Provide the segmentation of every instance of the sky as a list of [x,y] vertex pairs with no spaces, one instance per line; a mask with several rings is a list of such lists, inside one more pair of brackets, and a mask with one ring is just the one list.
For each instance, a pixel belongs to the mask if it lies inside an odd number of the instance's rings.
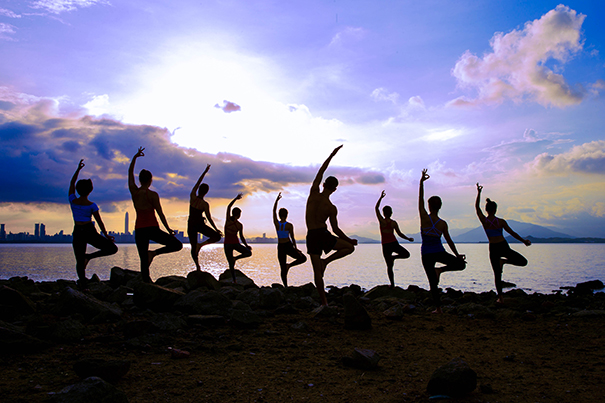
[[1,0],[0,9],[0,220],[9,232],[33,231],[34,222],[45,222],[48,233],[71,232],[72,221],[67,199],[68,184],[80,158],[87,164],[79,177],[93,179],[92,201],[97,202],[108,230],[123,232],[125,211],[130,213],[132,230],[135,216],[127,186],[127,166],[140,145],[147,155],[137,161],[136,171],[150,169],[171,228],[186,231],[189,192],[208,163],[212,165],[207,177],[212,214],[219,226],[223,224],[226,204],[241,191],[242,222],[247,236],[273,235],[271,211],[277,192],[283,192],[280,207],[287,207],[298,239],[305,235],[304,210],[308,190],[317,170],[335,147],[344,145],[325,174],[339,177],[340,187],[330,198],[337,205],[340,227],[348,234],[379,238],[374,206],[383,189],[403,232],[418,232],[418,183],[423,167],[431,177],[425,184],[426,196],[439,195],[443,200],[441,215],[453,230],[479,226],[474,209],[477,181],[484,186],[483,195],[499,203],[498,216],[548,227],[577,236],[605,237],[605,27],[604,1],[352,1],[208,1]]

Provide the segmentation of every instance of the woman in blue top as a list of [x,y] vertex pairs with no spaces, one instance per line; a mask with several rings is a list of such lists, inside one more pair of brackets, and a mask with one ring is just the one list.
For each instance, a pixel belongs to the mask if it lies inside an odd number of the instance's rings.
[[[93,191],[93,185],[90,179],[77,180],[80,171],[85,165],[82,158],[79,163],[78,167],[71,180],[68,195],[74,221],[73,241],[72,242],[74,253],[76,260],[76,267],[78,278],[78,284],[81,288],[85,288],[87,281],[85,274],[86,266],[90,260],[98,257],[111,255],[116,253],[118,249],[114,242],[114,238],[108,235],[100,215],[98,206],[94,203],[88,200],[88,195]],[[100,250],[92,253],[86,253],[87,243]],[[104,236],[100,235],[95,228],[92,218],[93,215],[100,229]],[[77,190],[79,197],[75,196]]]
[[[441,199],[437,196],[433,196],[428,199],[429,213],[427,213],[424,204],[424,192],[423,183],[431,177],[427,173],[427,169],[423,169],[420,182],[419,197],[419,209],[421,228],[422,243],[421,247],[422,263],[430,285],[430,289],[437,309],[432,313],[442,313],[440,302],[440,292],[438,285],[441,273],[449,271],[460,271],[466,268],[465,255],[459,254],[449,234],[447,223],[439,218],[438,213],[442,205]],[[441,239],[442,233],[455,256],[446,252],[442,244]],[[446,265],[436,268],[435,266],[437,262],[445,264]]]
[[503,264],[509,264],[519,266],[526,266],[528,262],[527,259],[517,252],[511,249],[503,235],[503,230],[505,230],[516,239],[528,246],[532,245],[530,240],[524,239],[511,229],[505,220],[495,216],[497,209],[497,204],[489,199],[486,199],[486,206],[487,218],[483,213],[480,207],[481,192],[484,187],[477,183],[477,195],[475,205],[477,215],[483,226],[489,241],[489,250],[490,262],[494,271],[495,283],[498,295],[498,303],[503,303],[502,280]]
[[[286,221],[288,216],[288,210],[284,208],[279,209],[279,213],[277,212],[278,202],[282,197],[280,192],[275,201],[273,208],[273,220],[278,238],[278,260],[280,265],[281,277],[284,287],[288,287],[287,279],[287,275],[290,268],[305,263],[307,260],[306,256],[297,248],[294,233],[293,224]],[[289,263],[287,263],[287,257],[289,256],[296,260]]]

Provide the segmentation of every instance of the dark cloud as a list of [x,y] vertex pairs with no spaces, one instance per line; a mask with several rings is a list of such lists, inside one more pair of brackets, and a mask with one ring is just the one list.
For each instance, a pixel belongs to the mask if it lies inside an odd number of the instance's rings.
[[[34,105],[24,111],[20,120],[0,113],[0,121],[5,121],[0,126],[0,169],[3,173],[0,177],[0,202],[65,202],[70,179],[80,159],[84,159],[86,165],[79,178],[92,178],[95,189],[91,199],[108,207],[103,211],[111,211],[111,204],[131,199],[127,187],[127,173],[131,158],[140,146],[145,147],[145,156],[137,160],[136,173],[145,167],[155,175],[153,185],[163,198],[187,198],[198,177],[209,163],[212,167],[205,180],[210,186],[209,197],[231,198],[239,192],[265,191],[269,192],[278,191],[291,184],[311,184],[318,166],[298,167],[282,164],[255,161],[242,156],[228,153],[210,154],[174,145],[170,140],[170,134],[166,129],[143,125],[129,125],[106,118],[98,119],[87,117],[72,119],[59,119],[50,115],[44,107]],[[344,183],[374,184],[384,182],[384,176],[378,172],[349,167],[330,167],[328,174],[337,176]]]
[[239,111],[241,110],[241,107],[235,103],[224,100],[222,106],[218,104],[215,105],[216,108],[222,109],[225,113],[229,113]]

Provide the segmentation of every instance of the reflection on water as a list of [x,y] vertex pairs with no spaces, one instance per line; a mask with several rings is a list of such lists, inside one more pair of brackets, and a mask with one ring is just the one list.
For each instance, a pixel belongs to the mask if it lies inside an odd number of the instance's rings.
[[[530,261],[527,267],[505,266],[503,279],[531,292],[549,293],[563,286],[572,286],[580,282],[596,279],[605,280],[605,244],[538,244],[527,247],[515,244],[511,247],[523,254]],[[76,279],[75,260],[70,244],[0,244],[0,279],[15,276],[27,276],[35,280]],[[377,244],[358,245],[354,254],[331,264],[328,268],[325,277],[326,284],[340,287],[354,283],[368,289],[376,285],[389,284],[381,251],[381,246]],[[494,289],[493,274],[489,263],[487,244],[459,244],[458,250],[467,255],[468,268],[461,272],[444,273],[441,278],[441,288],[451,287],[466,291],[482,292]],[[243,271],[259,285],[268,285],[281,282],[276,254],[276,245],[266,244],[254,244],[252,258],[237,261],[237,268]],[[139,262],[136,246],[132,244],[120,244],[118,253],[112,256],[96,259],[89,264],[87,275],[95,273],[102,279],[108,279],[112,266],[139,271]],[[428,290],[428,282],[421,265],[419,244],[403,244],[413,256],[406,260],[397,260],[395,264],[395,284],[405,287],[413,283]],[[153,279],[170,275],[185,276],[195,268],[191,258],[189,245],[185,245],[182,251],[155,258],[150,270]],[[222,245],[209,245],[200,251],[200,262],[203,269],[217,276],[228,268]],[[312,265],[308,262],[290,270],[289,279],[290,285],[301,285],[313,281]]]

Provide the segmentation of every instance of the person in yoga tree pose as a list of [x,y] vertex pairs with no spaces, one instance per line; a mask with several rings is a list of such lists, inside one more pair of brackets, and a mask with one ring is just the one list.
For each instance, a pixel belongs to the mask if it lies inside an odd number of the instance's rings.
[[484,187],[477,183],[477,195],[475,203],[475,207],[477,215],[486,233],[489,243],[489,252],[490,262],[494,271],[495,283],[498,295],[497,303],[504,303],[503,294],[502,274],[504,264],[510,264],[516,266],[526,266],[529,261],[519,253],[511,249],[503,234],[503,230],[505,230],[516,239],[528,246],[532,245],[530,240],[524,239],[511,229],[505,220],[495,216],[497,209],[497,204],[488,198],[486,200],[486,204],[485,209],[488,215],[486,217],[483,213],[480,206],[481,192]]
[[[284,286],[287,287],[287,275],[290,268],[305,263],[307,260],[306,256],[296,247],[296,243],[293,224],[286,221],[288,216],[288,210],[284,208],[279,209],[279,221],[278,218],[277,208],[279,200],[282,198],[280,191],[275,201],[273,208],[273,220],[278,238],[278,260],[280,265],[281,277]],[[289,256],[296,260],[289,263],[287,263],[287,257]]]
[[[140,259],[141,265],[141,274],[144,282],[152,283],[149,267],[152,261],[155,257],[159,255],[178,251],[182,249],[182,243],[174,236],[175,232],[169,226],[161,206],[159,194],[149,189],[152,183],[153,178],[151,172],[145,169],[141,170],[139,177],[140,187],[136,185],[134,175],[134,169],[137,158],[144,156],[144,148],[140,147],[138,151],[133,157],[130,164],[128,172],[128,186],[136,213],[135,230],[135,241]],[[149,250],[149,244],[150,240],[165,246],[155,250]],[[155,215],[156,211],[165,229],[169,232],[165,232],[160,229]]]
[[393,268],[395,259],[406,259],[410,257],[410,253],[398,243],[397,239],[394,233],[395,232],[402,238],[413,243],[414,239],[408,237],[401,232],[396,221],[391,219],[392,213],[392,208],[389,206],[384,206],[383,209],[384,218],[380,211],[380,206],[381,202],[386,195],[385,191],[383,190],[375,206],[375,211],[377,219],[378,219],[381,236],[382,251],[387,267],[387,272],[390,282],[390,287],[394,289],[395,285]]
[[[325,181],[321,192],[320,185],[324,174],[328,167],[331,160],[342,147],[342,145],[333,150],[330,155],[321,166],[312,184],[306,207],[306,217],[307,234],[306,238],[307,252],[310,256],[313,268],[315,284],[323,306],[328,306],[323,277],[328,264],[335,260],[342,258],[354,252],[354,246],[357,245],[357,240],[349,238],[339,227],[337,219],[338,212],[336,207],[330,200],[330,195],[336,191],[338,184],[338,179],[330,175]],[[326,220],[329,220],[332,229],[336,236],[330,233],[327,228]],[[328,253],[332,250],[336,251],[324,259],[321,258],[322,252]]]
[[[74,221],[73,239],[72,244],[76,261],[76,269],[78,277],[78,287],[86,289],[87,279],[85,273],[87,265],[91,259],[116,254],[118,249],[114,242],[114,237],[108,235],[100,214],[98,206],[87,199],[93,188],[92,180],[88,179],[77,180],[79,173],[85,165],[82,158],[79,163],[77,168],[71,179],[68,193],[68,197]],[[86,253],[87,243],[100,250],[91,253]],[[92,220],[93,215],[104,237],[98,233]],[[76,196],[76,190],[79,195],[79,197]]]
[[[209,163],[190,193],[190,200],[187,233],[191,246],[191,255],[196,267],[197,272],[201,270],[198,257],[200,249],[206,245],[220,241],[222,234],[217,228],[210,213],[210,207],[208,202],[203,199],[209,189],[208,185],[202,182],[205,176],[208,172],[211,166]],[[200,233],[208,238],[200,244],[197,243],[198,233]],[[205,224],[206,219],[212,227],[212,228]]]
[[[229,269],[232,275],[233,283],[236,283],[235,268],[235,261],[252,256],[251,248],[247,243],[243,233],[243,226],[239,219],[241,216],[241,211],[238,207],[232,208],[232,207],[236,201],[241,199],[243,195],[240,192],[229,204],[227,208],[226,219],[224,229],[225,236],[224,243],[224,251],[229,265]],[[234,251],[240,252],[238,256],[234,256]],[[241,239],[242,244],[240,244],[239,239]]]
[[[433,196],[428,199],[429,213],[425,210],[424,193],[424,182],[430,178],[425,168],[420,179],[419,192],[419,211],[422,242],[421,249],[422,263],[430,285],[430,289],[436,308],[433,313],[442,313],[440,297],[440,291],[438,287],[441,273],[451,271],[460,271],[466,268],[465,255],[459,254],[454,243],[449,235],[447,223],[438,216],[439,211],[442,205],[441,199],[437,196]],[[441,235],[443,235],[455,256],[446,252],[441,241]],[[437,262],[444,264],[446,266],[435,267]]]

